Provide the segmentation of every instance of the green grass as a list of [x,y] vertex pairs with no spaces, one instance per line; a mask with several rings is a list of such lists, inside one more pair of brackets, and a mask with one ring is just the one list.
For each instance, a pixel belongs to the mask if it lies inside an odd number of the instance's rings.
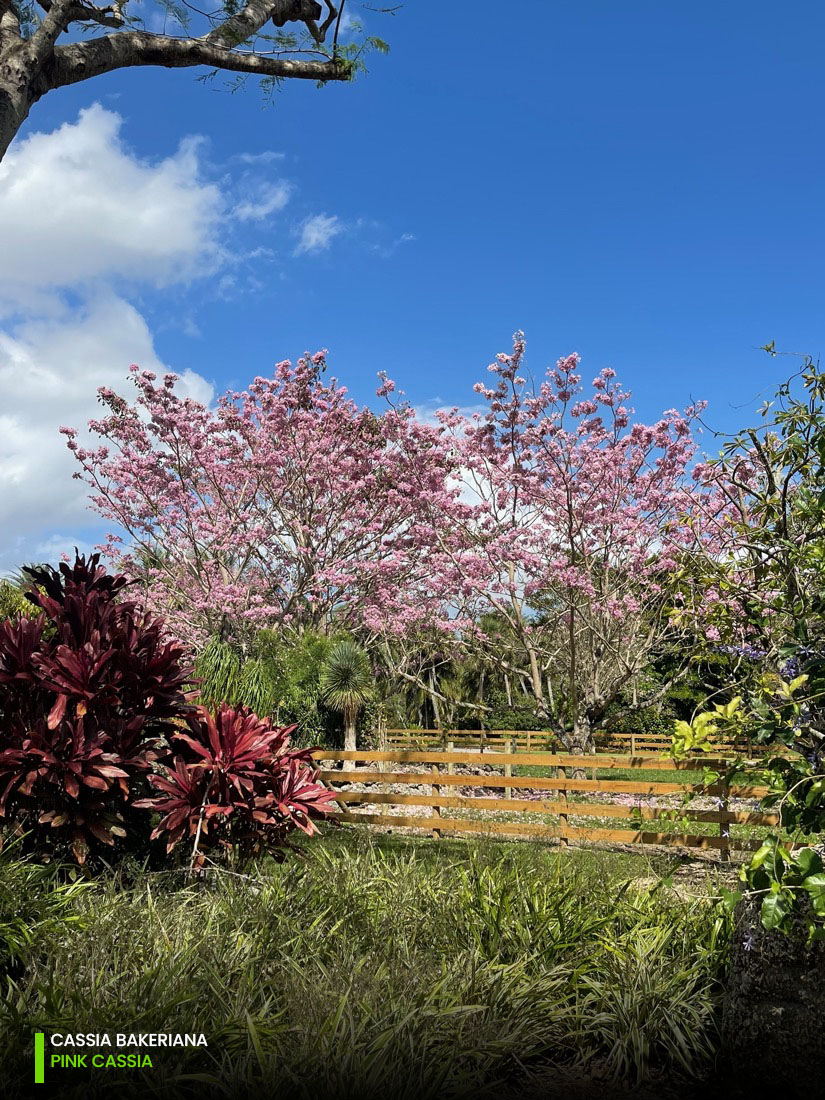
[[[391,1096],[423,1098],[495,1095],[504,1080],[523,1079],[559,1066],[576,1066],[627,1081],[703,1072],[714,1058],[718,1004],[730,924],[701,896],[687,899],[665,887],[649,886],[674,865],[660,857],[552,850],[546,846],[400,837],[376,838],[361,830],[342,829],[304,845],[304,858],[262,863],[247,876],[212,873],[205,882],[187,886],[175,872],[102,880],[67,891],[54,873],[29,876],[14,859],[0,858],[0,898],[16,892],[23,910],[46,914],[36,936],[25,944],[11,914],[0,911],[0,937],[12,936],[16,962],[5,965],[7,990],[0,1012],[0,1075],[8,1097],[29,1088],[32,1029],[86,1031],[204,1031],[209,1051],[164,1054],[143,1080],[133,1073],[118,1086],[118,1095],[194,1096],[288,1096],[297,1100]],[[76,1078],[78,1096],[96,1094]]]

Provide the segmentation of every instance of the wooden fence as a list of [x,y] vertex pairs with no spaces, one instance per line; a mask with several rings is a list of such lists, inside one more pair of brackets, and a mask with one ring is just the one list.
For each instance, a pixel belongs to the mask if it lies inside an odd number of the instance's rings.
[[[388,749],[403,748],[422,750],[430,748],[445,748],[448,741],[467,749],[508,751],[512,749],[525,751],[563,749],[556,735],[548,731],[522,730],[443,730],[387,729],[382,735],[382,741]],[[671,737],[665,734],[595,731],[596,753],[665,754],[671,749]],[[718,739],[713,742],[713,751],[719,754],[759,755],[768,749],[745,740]]]
[[544,749],[549,740],[556,746],[556,739],[552,733],[544,731],[511,730],[447,730],[387,729],[382,735],[382,741],[386,743],[387,749],[402,748],[420,749],[446,747],[447,741],[466,749],[478,748],[481,752],[487,749],[500,750],[509,749],[511,742],[515,748],[528,751]]
[[[694,771],[716,766],[724,770],[725,760],[705,758],[678,761],[660,756],[572,756],[568,754],[446,751],[336,751],[318,749],[315,754],[322,779],[338,791],[339,820],[376,826],[409,828],[439,836],[445,833],[476,833],[556,839],[562,846],[572,842],[605,842],[615,844],[667,845],[717,850],[724,861],[733,850],[749,850],[759,846],[760,839],[730,836],[731,825],[772,826],[778,822],[777,814],[729,808],[731,798],[756,799],[768,793],[768,788],[748,786],[729,787],[723,780],[706,787],[686,781],[573,777],[573,771],[633,770],[662,772]],[[655,804],[655,799],[687,793],[713,797],[713,809],[674,808]],[[700,822],[717,826],[712,834],[645,829],[642,822],[674,821],[674,812],[679,825]],[[581,795],[597,792],[608,798],[617,794],[637,795],[638,806],[580,800]],[[351,810],[357,806],[421,807],[423,813],[413,815]],[[496,820],[491,814],[555,815],[557,823]],[[629,828],[591,827],[588,818],[631,819]],[[327,762],[358,761],[368,766],[349,771],[329,767]],[[512,775],[514,765],[546,769],[544,775]],[[472,817],[444,816],[450,810],[472,813]],[[370,786],[368,790],[350,790],[353,783]],[[392,765],[420,765],[409,772]],[[534,792],[533,798],[518,798],[519,791]],[[388,789],[392,787],[410,787],[409,792]],[[473,771],[456,773],[458,767]],[[456,788],[470,788],[471,795]],[[491,766],[503,769],[492,774]],[[534,794],[547,791],[546,798]],[[491,797],[489,790],[502,792]]]

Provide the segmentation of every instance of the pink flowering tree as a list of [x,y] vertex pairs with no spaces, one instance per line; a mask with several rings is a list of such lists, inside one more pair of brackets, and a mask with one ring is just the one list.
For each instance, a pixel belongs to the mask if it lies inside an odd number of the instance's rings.
[[389,408],[380,415],[356,405],[334,379],[324,382],[325,352],[277,364],[273,378],[257,377],[247,390],[222,396],[214,409],[176,394],[174,374],[158,382],[152,373],[131,368],[138,395],[132,403],[107,388],[99,392],[108,414],[89,425],[103,439],[100,447],[82,447],[73,428],[62,429],[89,485],[93,506],[120,532],[109,536],[109,552],[121,568],[144,575],[149,603],[160,610],[180,636],[196,644],[212,633],[242,641],[256,626],[325,630],[330,623],[374,630],[382,620],[374,609],[398,604],[397,593],[414,589],[417,565],[411,535],[418,497],[427,493],[434,502],[445,479],[436,431],[417,422],[409,407]]
[[[577,355],[560,360],[535,387],[523,372],[525,338],[518,332],[511,355],[499,355],[490,368],[494,384],[475,387],[489,408],[468,418],[455,410],[441,413],[441,445],[453,461],[452,480],[428,515],[421,515],[416,530],[427,558],[427,598],[417,597],[419,612],[432,614],[431,625],[499,667],[527,680],[539,712],[555,725],[572,751],[592,748],[592,729],[624,686],[634,682],[652,657],[684,645],[685,615],[677,622],[679,609],[697,605],[690,595],[691,564],[697,554],[712,554],[725,506],[716,494],[700,490],[689,474],[695,451],[692,428],[701,406],[666,413],[653,425],[632,423],[629,397],[606,368],[593,381],[589,394],[583,395]],[[495,611],[500,628],[492,640],[478,625],[488,611]]]

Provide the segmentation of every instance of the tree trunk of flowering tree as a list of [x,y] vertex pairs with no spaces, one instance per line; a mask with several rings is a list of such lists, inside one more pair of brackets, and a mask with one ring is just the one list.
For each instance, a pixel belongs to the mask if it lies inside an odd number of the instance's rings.
[[585,714],[578,716],[569,737],[569,751],[573,754],[580,755],[584,755],[591,752],[593,743],[591,722],[589,717]]
[[722,1019],[723,1052],[732,1085],[753,1090],[750,1095],[762,1095],[766,1083],[781,1080],[783,1098],[821,1096],[825,1070],[825,940],[808,945],[804,918],[798,916],[789,935],[766,930],[761,924],[758,900],[740,903],[731,949],[730,968]]
[[[585,714],[579,714],[576,718],[573,728],[568,737],[568,750],[573,755],[586,755],[593,751],[592,725],[589,716]],[[585,778],[585,770],[581,768],[574,768],[571,774],[573,778],[580,779]]]

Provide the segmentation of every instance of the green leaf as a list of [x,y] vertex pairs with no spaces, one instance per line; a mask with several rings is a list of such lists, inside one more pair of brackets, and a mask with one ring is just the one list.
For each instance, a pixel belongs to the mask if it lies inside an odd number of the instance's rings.
[[769,894],[763,899],[761,907],[761,918],[763,926],[770,931],[779,928],[791,911],[791,906],[787,898],[782,892]]
[[722,904],[727,912],[732,912],[742,899],[743,895],[742,891],[732,891],[722,886],[721,892]]
[[805,877],[814,875],[823,870],[823,866],[822,861],[818,853],[813,848],[803,848],[796,857],[796,861],[800,869]]
[[788,685],[788,690],[791,695],[808,681],[809,677],[807,673],[805,673],[793,679]]
[[755,870],[762,866],[768,856],[773,853],[774,847],[773,843],[765,841],[752,858],[750,865],[751,870]]

